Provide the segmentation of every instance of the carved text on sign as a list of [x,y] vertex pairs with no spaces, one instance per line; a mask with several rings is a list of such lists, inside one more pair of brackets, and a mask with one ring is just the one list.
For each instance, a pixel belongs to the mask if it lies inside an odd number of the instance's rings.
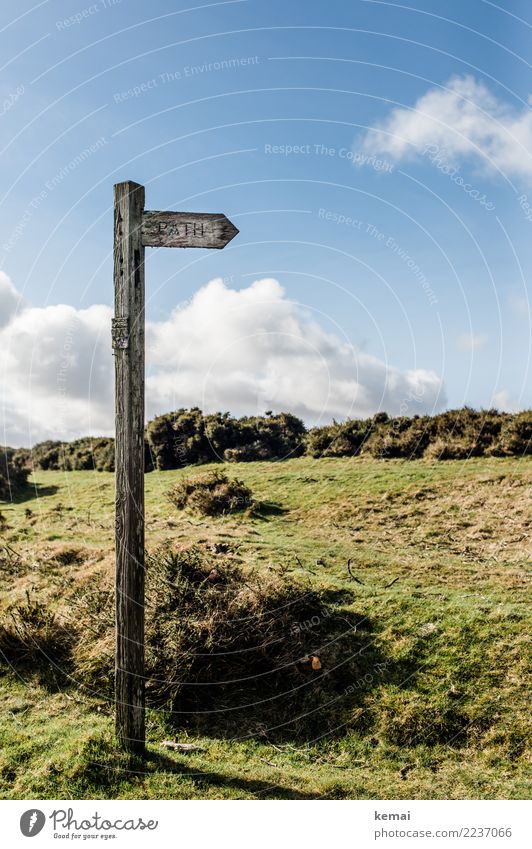
[[159,222],[158,232],[164,235],[180,236],[185,237],[191,236],[196,237],[203,237],[205,234],[205,227],[204,223],[194,222],[172,223],[168,222]]

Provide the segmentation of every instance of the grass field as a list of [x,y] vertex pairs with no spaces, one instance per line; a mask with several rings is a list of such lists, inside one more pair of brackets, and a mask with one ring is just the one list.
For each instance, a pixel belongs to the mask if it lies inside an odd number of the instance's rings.
[[[146,476],[147,548],[151,551],[166,540],[184,545],[226,543],[240,564],[262,570],[281,565],[291,574],[328,591],[340,613],[363,615],[373,648],[347,689],[337,694],[338,714],[327,712],[317,735],[315,716],[307,739],[279,738],[275,728],[258,728],[254,734],[228,736],[169,732],[161,712],[148,712],[148,757],[143,761],[125,758],[114,750],[112,704],[102,694],[87,695],[77,682],[5,665],[0,682],[1,716],[0,795],[4,798],[527,798],[530,792],[530,666],[530,597],[527,593],[529,575],[532,465],[527,459],[488,459],[442,462],[304,458],[280,463],[253,463],[228,466],[229,473],[243,479],[264,506],[258,513],[211,519],[176,510],[164,496],[183,471],[154,472]],[[24,601],[27,593],[61,615],[76,585],[111,586],[113,563],[113,476],[103,472],[38,472],[27,492],[15,504],[1,503],[2,617],[9,619],[8,608]],[[183,755],[160,747],[168,737],[197,744],[200,749]]]

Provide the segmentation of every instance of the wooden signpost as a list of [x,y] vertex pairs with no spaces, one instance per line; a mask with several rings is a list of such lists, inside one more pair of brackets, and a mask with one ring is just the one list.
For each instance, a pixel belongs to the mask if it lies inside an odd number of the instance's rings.
[[114,318],[112,324],[112,340],[115,358],[115,447],[116,493],[115,525],[116,537],[116,654],[115,677],[116,732],[119,743],[127,751],[142,753],[145,745],[144,594],[144,384],[145,268],[144,261],[145,247],[222,248],[239,232],[223,214],[144,211],[145,187],[129,181],[114,186]]

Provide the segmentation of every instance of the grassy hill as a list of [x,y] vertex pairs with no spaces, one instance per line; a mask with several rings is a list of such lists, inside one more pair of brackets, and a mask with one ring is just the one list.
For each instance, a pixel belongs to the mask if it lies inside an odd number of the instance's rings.
[[[530,458],[483,458],[444,462],[305,457],[280,463],[231,464],[228,471],[248,484],[262,505],[257,512],[209,519],[174,508],[164,495],[184,475],[197,470],[153,472],[146,477],[147,548],[152,551],[166,541],[182,546],[199,545],[216,564],[219,551],[237,565],[268,575],[274,568],[323,592],[348,628],[356,616],[365,647],[330,705],[310,709],[293,736],[279,727],[243,726],[222,733],[215,718],[198,732],[169,730],[163,710],[148,711],[148,759],[130,760],[114,751],[112,706],[106,690],[88,692],[76,674],[65,678],[60,665],[31,653],[13,669],[4,662],[0,679],[1,719],[0,796],[13,798],[526,798],[530,776],[530,713],[529,709],[530,597],[526,595],[530,553]],[[110,473],[40,471],[15,503],[0,503],[1,618],[6,628],[13,620],[11,613],[22,606],[29,627],[38,618],[41,630],[76,616],[78,593],[112,588],[113,566],[113,477]],[[160,747],[167,738],[194,743],[200,748],[185,754]],[[334,661],[327,645],[320,655],[326,674]]]

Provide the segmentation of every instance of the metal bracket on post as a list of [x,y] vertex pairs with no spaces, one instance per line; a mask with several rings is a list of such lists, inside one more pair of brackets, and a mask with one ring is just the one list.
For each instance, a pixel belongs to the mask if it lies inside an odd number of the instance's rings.
[[129,318],[127,317],[112,318],[112,345],[113,349],[127,349],[129,346]]

